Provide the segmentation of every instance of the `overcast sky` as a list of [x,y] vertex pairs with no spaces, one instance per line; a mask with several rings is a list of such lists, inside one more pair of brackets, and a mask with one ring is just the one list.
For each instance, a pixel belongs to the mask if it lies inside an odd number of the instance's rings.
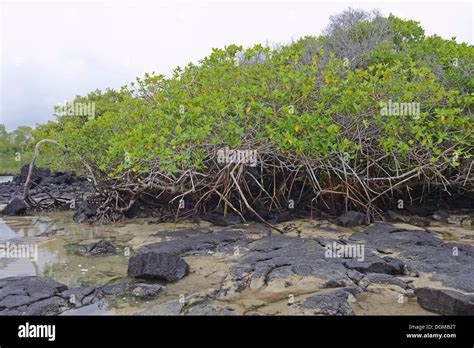
[[328,22],[330,16],[342,11],[350,6],[367,10],[378,9],[385,15],[392,13],[400,17],[420,21],[428,34],[437,34],[445,38],[456,37],[458,41],[472,43],[472,2],[371,2],[259,2],[204,2],[195,0],[191,2],[172,1],[168,2],[149,1],[93,2],[1,2],[0,120],[10,131],[19,125],[33,125],[52,119],[52,107],[97,88],[102,89],[109,87],[117,88],[148,72],[169,74],[174,67],[197,61],[210,53],[211,48],[235,43],[245,47],[266,41],[284,43],[306,35],[319,35]]

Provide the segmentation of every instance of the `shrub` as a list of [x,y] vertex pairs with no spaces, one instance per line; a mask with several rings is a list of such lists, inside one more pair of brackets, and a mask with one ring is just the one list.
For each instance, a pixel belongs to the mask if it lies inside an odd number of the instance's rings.
[[[76,100],[96,102],[100,111],[94,119],[63,116],[56,122],[41,126],[34,133],[37,140],[51,136],[83,157],[94,168],[103,186],[101,211],[106,219],[129,208],[133,202],[145,195],[174,201],[184,198],[194,201],[195,210],[203,209],[211,202],[218,207],[228,207],[243,215],[248,212],[283,210],[292,198],[301,209],[312,208],[339,210],[350,209],[366,210],[372,218],[380,214],[381,204],[389,197],[410,197],[409,187],[423,186],[422,191],[472,189],[473,120],[472,115],[472,79],[466,72],[472,71],[472,47],[436,37],[425,37],[422,29],[416,22],[350,11],[332,20],[325,37],[305,37],[294,43],[274,49],[259,45],[247,49],[234,45],[215,50],[198,63],[175,69],[172,77],[148,74],[118,91],[97,92]],[[230,149],[257,150],[259,160],[257,168],[235,163],[219,164],[217,151],[226,147]],[[410,113],[386,112],[386,105],[412,105],[418,106]],[[458,58],[458,67],[446,65],[450,57]]]

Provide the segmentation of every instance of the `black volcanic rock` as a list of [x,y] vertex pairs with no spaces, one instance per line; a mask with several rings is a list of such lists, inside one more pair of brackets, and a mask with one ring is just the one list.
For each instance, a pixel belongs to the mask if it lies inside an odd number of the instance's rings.
[[151,252],[140,253],[134,256],[129,260],[128,271],[128,277],[146,279],[165,280],[170,282],[174,282],[184,277],[189,272],[189,265],[181,258],[173,254],[165,253],[159,253],[151,251]]
[[23,199],[16,197],[18,198],[15,198],[6,206],[2,212],[3,215],[9,216],[24,215],[28,207],[26,203],[25,203]]
[[418,302],[425,309],[444,315],[474,315],[474,295],[467,295],[460,292],[445,289],[423,288],[419,288],[414,291]]
[[366,216],[364,214],[354,211],[348,211],[340,216],[340,217],[336,219],[336,223],[339,225],[347,227],[352,227],[364,224]]

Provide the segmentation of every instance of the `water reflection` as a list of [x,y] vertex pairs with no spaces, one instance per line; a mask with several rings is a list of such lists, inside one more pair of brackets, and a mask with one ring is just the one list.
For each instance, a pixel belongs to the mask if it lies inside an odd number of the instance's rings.
[[0,176],[0,183],[4,182],[8,182],[12,180],[13,178],[13,176]]
[[[0,217],[0,243],[36,243],[38,247],[38,257],[36,261],[27,258],[21,259],[10,259],[0,258],[0,278],[15,276],[35,275],[49,277],[70,287],[87,286],[95,286],[114,283],[126,278],[129,255],[124,252],[127,247],[131,252],[142,245],[160,241],[159,232],[168,232],[183,228],[197,228],[196,224],[186,223],[177,224],[169,223],[151,224],[147,221],[135,220],[131,223],[127,221],[110,225],[93,226],[86,224],[75,224],[72,219],[72,212],[57,212],[48,215],[13,217]],[[107,299],[105,303],[95,304],[63,314],[129,314],[141,312],[150,306],[177,299],[180,294],[190,294],[214,286],[221,280],[218,276],[216,280],[207,275],[191,274],[176,284],[166,284],[157,298],[152,300],[138,300],[130,296]],[[81,246],[96,242],[100,240],[107,240],[113,242],[118,248],[117,255],[94,257],[81,255],[77,252]],[[210,227],[205,224],[200,227]]]
[[129,260],[123,255],[117,255],[101,257],[91,257],[83,256],[77,253],[80,246],[100,239],[117,240],[117,232],[111,232],[110,228],[84,225],[78,225],[72,222],[70,213],[58,213],[54,217],[44,216],[7,217],[0,218],[0,241],[4,246],[7,242],[16,244],[25,243],[38,245],[38,256],[36,261],[28,258],[8,259],[0,259],[0,278],[15,276],[33,275],[50,277],[69,286],[79,286],[103,284],[126,275],[126,267]]

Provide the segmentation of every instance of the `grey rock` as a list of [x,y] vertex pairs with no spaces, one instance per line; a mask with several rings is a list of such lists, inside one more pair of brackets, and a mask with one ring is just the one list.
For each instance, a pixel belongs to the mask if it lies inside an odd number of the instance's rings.
[[[364,277],[364,273],[375,272],[393,274],[405,274],[405,264],[400,260],[388,257],[382,258],[374,255],[372,251],[365,249],[364,261],[348,258],[327,258],[325,246],[332,243],[332,241],[316,238],[303,238],[284,236],[263,237],[248,244],[248,252],[239,258],[230,271],[237,290],[240,291],[248,285],[250,278],[263,278],[265,284],[275,278],[285,278],[292,275],[317,277],[325,281],[325,287],[339,287],[355,284]],[[339,240],[341,244],[345,241]]]
[[401,287],[403,289],[412,289],[413,287],[412,285],[406,282],[401,279],[387,274],[373,273],[369,273],[362,278],[358,283],[359,286],[367,287],[371,284],[375,284],[394,285]]
[[78,308],[98,302],[106,296],[120,295],[128,291],[130,281],[123,281],[115,284],[104,285],[100,286],[82,287],[68,289],[62,292],[60,296],[65,299],[74,307]]
[[449,215],[446,211],[442,210],[437,210],[439,211],[434,212],[433,217],[434,220],[443,222],[447,222],[449,217]]
[[216,315],[225,316],[234,315],[234,309],[227,307],[222,307],[216,308],[212,307],[208,300],[194,305],[189,308],[182,309],[182,314],[189,316],[218,316]]
[[131,285],[130,289],[133,296],[143,299],[148,299],[156,297],[160,291],[162,287],[158,284],[148,284],[139,283]]
[[407,219],[407,217],[402,215],[397,212],[392,210],[388,210],[385,214],[385,216],[388,222],[389,221],[396,222],[401,221],[405,222]]
[[474,315],[474,295],[468,295],[455,291],[451,290],[428,288],[419,288],[414,291],[418,302],[423,308],[443,315]]
[[[223,231],[216,233],[209,233],[209,230],[203,230],[203,233],[199,233],[199,230],[187,230],[181,233],[177,230],[174,240],[159,242],[146,245],[136,251],[140,253],[152,251],[159,253],[168,253],[178,255],[183,255],[187,254],[194,255],[204,255],[211,251],[234,252],[234,247],[239,246],[245,246],[251,241],[249,238],[245,238],[242,232],[238,231]],[[171,233],[166,236],[172,236]]]
[[313,314],[336,315],[354,315],[354,313],[348,302],[350,295],[355,295],[360,291],[355,288],[343,288],[324,294],[311,296],[305,299],[301,306],[304,309],[310,309]]
[[117,295],[122,294],[127,291],[128,291],[130,285],[130,281],[128,280],[124,280],[126,281],[122,281],[115,284],[109,284],[98,287],[95,291],[95,296],[99,297],[100,298],[106,296]]
[[82,223],[93,217],[96,213],[96,209],[90,206],[87,202],[82,202],[78,207],[73,217],[73,220],[77,223]]
[[[358,242],[364,242],[367,249],[391,249],[397,253],[397,258],[405,264],[408,271],[414,273],[422,273],[420,272],[432,273],[433,280],[437,280],[448,286],[467,292],[474,292],[474,258],[474,247],[468,244],[452,243],[446,243],[429,232],[417,230],[410,231],[384,224],[373,224],[364,231],[352,234],[349,239]],[[459,252],[456,254],[452,251],[456,249]]]
[[416,226],[420,227],[424,227],[429,226],[430,222],[431,221],[427,218],[423,217],[411,216],[413,217],[409,217],[408,222],[409,223]]
[[68,172],[64,173],[60,172],[57,172],[52,176],[41,179],[40,185],[44,186],[53,185],[71,185],[80,180],[76,175],[74,172]]
[[61,297],[66,300],[70,303],[72,307],[81,307],[93,303],[98,299],[95,295],[96,287],[79,287],[77,288],[71,288],[66,290],[61,293]]
[[150,252],[139,253],[130,258],[127,273],[129,277],[147,279],[165,280],[170,282],[174,282],[184,277],[189,272],[189,267],[183,259],[173,254],[161,252],[149,251]]
[[175,315],[173,316],[181,315],[181,312],[185,304],[180,302],[179,300],[174,300],[165,303],[154,306],[148,308],[142,312],[138,313],[141,315]]
[[347,227],[352,227],[364,224],[365,223],[366,215],[355,211],[348,211],[337,218],[335,222],[339,225]]
[[[51,174],[50,170],[47,168],[39,168],[35,166],[33,166],[31,178],[31,182],[34,183],[38,184],[39,182],[45,178],[49,177]],[[29,169],[30,164],[26,164],[21,167],[20,174],[15,176],[14,175],[13,182],[16,183],[17,185],[21,185],[25,183],[28,175]]]
[[69,308],[68,302],[61,297],[57,296],[52,296],[54,297],[47,298],[33,303],[25,308],[21,307],[15,310],[18,311],[23,315],[28,315],[49,316],[58,315]]
[[346,262],[345,266],[350,269],[354,269],[362,273],[382,273],[392,275],[406,275],[406,268],[404,263],[400,260],[390,257],[385,257],[381,259],[379,258],[370,258],[364,261],[351,260]]
[[24,200],[20,198],[15,198],[3,209],[2,214],[6,216],[24,215],[28,207]]
[[210,222],[215,225],[218,226],[225,226],[236,225],[242,223],[240,216],[233,214],[230,213],[225,216],[223,214],[215,213],[210,213],[202,217],[204,220]]
[[116,247],[112,242],[104,240],[100,240],[100,241],[92,243],[82,247],[79,249],[79,253],[86,256],[100,256],[111,255],[116,253]]
[[60,297],[60,293],[68,288],[64,285],[59,283],[51,279],[32,276],[25,277],[11,277],[0,279],[0,315],[49,315],[58,314],[65,309],[68,303]]
[[0,315],[59,315],[72,309],[75,309],[99,302],[102,298],[106,296],[122,294],[128,290],[129,285],[129,281],[123,281],[116,284],[93,287],[86,287],[72,288],[68,289],[66,285],[57,282],[49,278],[38,277],[34,276],[23,276],[21,277],[12,277],[0,279]]

